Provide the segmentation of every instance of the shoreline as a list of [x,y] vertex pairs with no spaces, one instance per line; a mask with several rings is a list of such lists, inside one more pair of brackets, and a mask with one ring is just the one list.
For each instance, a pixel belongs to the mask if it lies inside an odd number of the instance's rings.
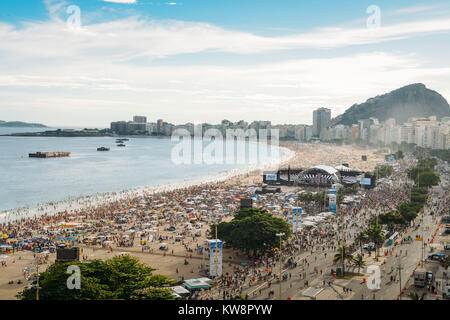
[[[340,149],[346,149],[356,151],[357,155],[346,153],[345,157],[354,159],[345,162],[358,162],[359,153],[369,154],[373,154],[375,150],[363,148],[354,145],[346,146],[337,146],[330,144],[313,144],[287,141],[280,143],[279,147],[284,156],[277,161],[271,159],[271,162],[238,168],[199,178],[152,186],[143,186],[130,189],[108,192],[102,192],[84,196],[80,196],[58,201],[50,201],[46,203],[0,211],[0,224],[11,223],[23,220],[27,220],[43,216],[55,216],[66,211],[69,213],[80,210],[96,208],[109,203],[124,201],[133,199],[147,195],[161,194],[177,190],[184,190],[204,185],[221,183],[230,184],[241,184],[245,181],[253,181],[251,184],[263,182],[260,175],[263,170],[270,171],[282,166],[296,166],[300,164],[303,167],[309,167],[312,165],[316,165],[309,156],[311,152],[323,149],[331,149],[326,153],[328,157],[335,150]],[[372,165],[367,162],[365,167],[361,166],[361,169],[369,170],[382,159],[379,157],[376,162],[372,158]],[[335,166],[340,164],[345,160],[338,155],[339,161],[333,165],[328,158],[328,161],[321,159],[320,162]]]
[[178,190],[183,190],[208,184],[215,184],[221,182],[227,182],[239,177],[254,175],[264,170],[272,170],[280,166],[285,165],[298,154],[288,147],[279,145],[280,154],[285,155],[278,160],[272,160],[266,163],[249,165],[242,168],[238,168],[203,177],[160,185],[150,186],[144,186],[123,190],[97,193],[84,196],[80,196],[58,201],[50,201],[46,203],[4,210],[0,211],[0,224],[13,223],[22,220],[32,219],[41,216],[53,216],[65,211],[70,212],[77,210],[95,208],[110,203],[138,197],[146,195],[153,195]]

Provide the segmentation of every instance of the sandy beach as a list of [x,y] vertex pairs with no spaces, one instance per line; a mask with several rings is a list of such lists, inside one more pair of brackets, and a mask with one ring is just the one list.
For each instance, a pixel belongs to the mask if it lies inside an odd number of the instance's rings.
[[[230,221],[239,206],[239,197],[252,195],[255,187],[262,183],[262,171],[288,166],[305,168],[321,164],[336,166],[347,162],[351,168],[358,168],[364,171],[372,171],[378,163],[384,160],[384,156],[365,149],[361,149],[351,146],[340,146],[321,144],[302,144],[294,142],[283,142],[281,147],[290,149],[281,163],[237,170],[198,181],[187,181],[180,184],[139,189],[82,198],[61,204],[55,204],[40,208],[37,212],[10,212],[9,223],[2,226],[3,230],[19,235],[32,234],[38,236],[46,235],[47,241],[56,242],[58,238],[69,238],[67,231],[75,229],[81,232],[77,237],[75,245],[82,248],[82,261],[109,258],[118,254],[129,254],[138,258],[161,273],[178,280],[181,276],[185,279],[198,278],[202,267],[203,255],[199,249],[203,244],[210,223],[216,219],[223,221]],[[31,266],[34,259],[32,251],[24,250],[12,254],[6,253],[7,258],[1,259],[7,264],[0,273],[0,299],[14,299],[17,292],[30,282],[25,280],[23,269]],[[224,249],[224,273],[232,270],[233,266],[247,260],[247,256],[239,256],[231,249]],[[43,256],[39,271],[43,270],[55,260],[56,253],[48,253]],[[266,207],[274,201],[270,198],[257,201],[256,206]],[[163,241],[168,247],[167,251],[158,250]],[[281,215],[282,209],[272,209],[274,215]],[[98,235],[106,236],[107,241],[98,241]],[[367,156],[367,161],[361,161],[362,154]],[[168,230],[172,226],[176,228],[175,232]],[[178,240],[176,234],[184,236]],[[118,222],[118,216],[125,220]],[[185,258],[189,264],[184,264]],[[15,284],[8,284],[11,280]],[[22,283],[16,284],[19,279]]]

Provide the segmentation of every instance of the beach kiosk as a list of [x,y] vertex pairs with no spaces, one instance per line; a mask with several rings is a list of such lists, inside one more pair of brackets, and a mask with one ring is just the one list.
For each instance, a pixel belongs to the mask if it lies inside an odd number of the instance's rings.
[[212,286],[201,279],[188,279],[190,280],[185,280],[183,284],[188,291],[190,292],[197,291],[195,290],[207,289],[211,287]]

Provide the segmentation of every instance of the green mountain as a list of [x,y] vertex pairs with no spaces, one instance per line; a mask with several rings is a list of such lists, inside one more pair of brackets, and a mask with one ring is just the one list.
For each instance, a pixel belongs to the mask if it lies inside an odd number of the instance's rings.
[[439,119],[446,116],[450,116],[450,106],[443,96],[435,91],[429,89],[423,84],[418,83],[409,85],[393,91],[389,93],[372,98],[361,104],[355,104],[348,109],[341,115],[332,120],[333,125],[340,124],[349,125],[358,123],[358,120],[367,119],[371,117],[377,118],[381,122],[394,117],[399,125],[407,122],[408,118],[417,117],[426,117],[435,115]]
[[25,127],[42,128],[46,128],[47,126],[37,123],[29,123],[18,121],[11,121],[7,122],[7,121],[0,120],[0,127]]

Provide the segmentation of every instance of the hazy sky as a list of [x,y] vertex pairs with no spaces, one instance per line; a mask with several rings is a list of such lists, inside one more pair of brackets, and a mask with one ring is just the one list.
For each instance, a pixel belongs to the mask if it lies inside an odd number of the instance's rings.
[[[188,0],[168,2],[121,0],[0,0],[0,119],[39,122],[50,125],[108,127],[111,120],[130,120],[134,114],[145,115],[153,122],[160,118],[175,123],[202,121],[217,123],[221,120],[270,120],[274,123],[311,124],[313,110],[319,107],[331,107],[333,118],[352,105],[411,83],[421,82],[450,100],[450,3],[446,1],[382,0],[361,1],[235,0]],[[374,20],[375,11],[366,11],[372,4],[380,8],[380,20]]]

